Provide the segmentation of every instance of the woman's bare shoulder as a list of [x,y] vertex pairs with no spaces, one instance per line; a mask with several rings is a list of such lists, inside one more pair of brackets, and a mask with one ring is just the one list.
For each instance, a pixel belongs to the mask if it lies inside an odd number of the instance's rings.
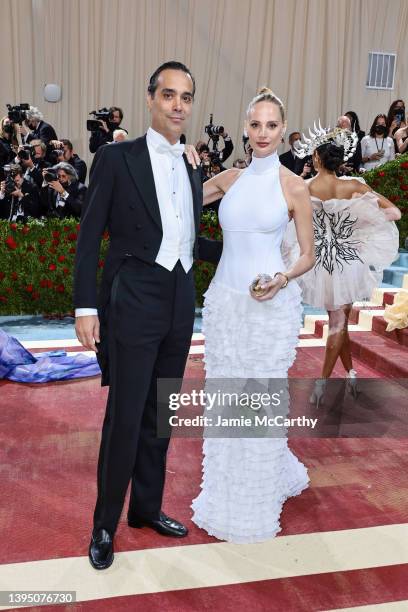
[[224,171],[219,174],[217,178],[217,183],[222,190],[226,192],[238,178],[244,170],[236,168],[232,168]]

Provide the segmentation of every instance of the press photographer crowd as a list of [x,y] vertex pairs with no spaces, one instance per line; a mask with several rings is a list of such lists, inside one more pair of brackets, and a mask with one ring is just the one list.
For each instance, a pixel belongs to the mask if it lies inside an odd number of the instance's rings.
[[[70,217],[80,218],[86,192],[87,165],[74,150],[72,142],[67,138],[59,139],[54,127],[44,121],[43,115],[38,108],[25,104],[13,105],[7,104],[8,112],[0,121],[0,219],[25,223],[29,218]],[[355,132],[358,137],[358,145],[354,154],[337,172],[341,175],[350,175],[372,169],[383,164],[408,150],[408,130],[404,100],[394,100],[386,114],[378,114],[374,119],[367,135],[361,128],[357,114],[353,111],[348,111],[337,119],[337,126]],[[224,164],[234,151],[234,145],[224,126],[213,124],[213,114],[204,129],[207,138],[197,142],[195,146],[201,160],[203,182],[225,169]],[[128,131],[121,127],[124,112],[120,107],[113,106],[89,113],[94,117],[87,121],[87,129],[90,133],[89,151],[94,154],[99,147],[121,142],[128,137]],[[300,160],[296,155],[296,148],[301,136],[300,131],[293,131],[288,138],[289,150],[280,156],[281,163],[292,171],[306,179],[316,175],[311,156]],[[243,156],[235,159],[232,166],[243,169],[249,165],[252,153],[247,138],[243,136]],[[210,206],[217,211],[218,202]]]

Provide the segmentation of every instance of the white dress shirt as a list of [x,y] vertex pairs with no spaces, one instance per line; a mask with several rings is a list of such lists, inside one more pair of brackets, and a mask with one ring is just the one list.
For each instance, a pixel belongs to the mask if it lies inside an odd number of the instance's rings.
[[[179,259],[186,273],[193,265],[193,248],[195,237],[194,214],[191,187],[186,167],[182,156],[184,148],[179,142],[172,146],[164,136],[149,127],[146,137],[147,145],[152,167],[163,232],[162,241],[155,262],[170,271],[172,271]],[[91,308],[78,308],[74,311],[76,316],[96,315],[98,310]]]

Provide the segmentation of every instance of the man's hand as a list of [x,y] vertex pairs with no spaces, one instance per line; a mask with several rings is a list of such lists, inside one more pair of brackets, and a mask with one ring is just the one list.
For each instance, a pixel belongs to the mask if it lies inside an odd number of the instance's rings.
[[90,315],[88,316],[82,316],[76,317],[75,326],[76,334],[79,341],[86,349],[98,352],[95,343],[100,343],[100,325],[98,315]]
[[64,193],[65,189],[64,188],[59,181],[53,181],[49,183],[48,182],[48,186],[55,190],[57,192],[61,194]]
[[106,122],[102,120],[99,120],[99,124],[100,123],[103,130],[107,133],[109,133],[110,130],[109,129]]
[[201,163],[201,159],[194,146],[190,144],[186,144],[185,147],[185,153],[188,161],[193,167],[195,170]]

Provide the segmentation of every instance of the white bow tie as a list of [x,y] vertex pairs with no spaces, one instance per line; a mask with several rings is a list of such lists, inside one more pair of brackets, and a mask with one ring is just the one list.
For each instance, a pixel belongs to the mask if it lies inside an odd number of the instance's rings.
[[155,148],[158,153],[166,154],[170,154],[176,158],[178,158],[182,156],[185,150],[185,145],[179,143],[172,145],[169,143],[161,143],[156,147]]

